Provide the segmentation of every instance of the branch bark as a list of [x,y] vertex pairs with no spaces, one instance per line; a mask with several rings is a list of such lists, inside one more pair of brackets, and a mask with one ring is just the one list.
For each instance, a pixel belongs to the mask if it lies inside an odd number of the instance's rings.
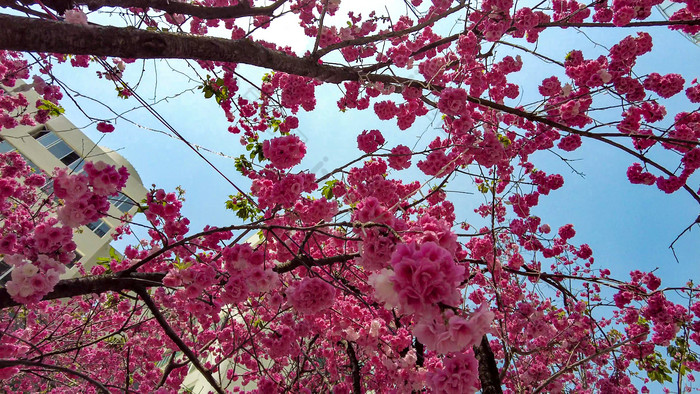
[[[41,300],[51,300],[85,295],[90,294],[99,294],[110,291],[133,290],[137,287],[146,287],[161,286],[165,273],[134,273],[127,277],[120,277],[116,274],[97,276],[84,277],[59,281],[54,290]],[[12,299],[4,287],[0,291],[0,309],[21,305]]]
[[359,80],[359,73],[351,67],[327,66],[306,58],[301,58],[276,51],[247,39],[237,40],[141,30],[132,28],[122,28],[107,26],[84,26],[55,21],[0,14],[0,48],[8,50],[35,52],[47,52],[78,55],[106,56],[147,59],[158,58],[181,59],[194,59],[247,64],[311,78],[326,82],[335,83],[351,80]]
[[700,20],[672,20],[674,21],[665,20],[663,21],[647,21],[631,22],[623,26],[618,26],[613,23],[591,22],[584,22],[578,23],[561,21],[538,24],[536,27],[613,27],[641,27],[664,26],[693,26],[700,25]]
[[344,341],[346,346],[346,351],[352,367],[353,394],[362,394],[361,383],[361,379],[360,368],[352,342]]
[[[75,6],[85,5],[93,11],[106,7],[115,8],[139,8],[144,10],[155,9],[172,14],[182,14],[204,19],[231,19],[254,16],[272,16],[275,10],[281,7],[287,0],[279,0],[267,6],[261,7],[251,7],[247,1],[242,1],[233,6],[209,7],[188,3],[165,0],[79,0],[75,1],[67,0],[44,0],[44,4],[61,14]],[[17,4],[14,0],[0,0],[0,7],[10,7]],[[37,2],[31,0],[18,0],[25,6],[31,6]]]
[[[42,300],[43,301],[80,296],[90,294],[99,294],[111,291],[120,291],[124,290],[133,291],[139,288],[156,287],[163,286],[162,281],[167,273],[146,273],[134,272],[122,278],[121,273],[97,276],[93,276],[62,280],[58,282],[53,291],[46,295]],[[353,254],[341,255],[315,260],[298,257],[286,263],[276,266],[273,270],[278,273],[289,272],[301,266],[323,266],[351,260],[360,255],[355,253]],[[0,309],[21,305],[13,300],[5,288],[0,288]]]
[[501,384],[497,365],[495,361],[494,355],[491,349],[486,335],[483,335],[480,345],[475,345],[474,348],[475,355],[479,363],[478,367],[479,377],[481,384],[481,392],[484,394],[502,394]]
[[146,10],[149,8],[157,9],[168,13],[175,14],[173,13],[188,15],[202,19],[232,19],[241,17],[256,16],[272,16],[275,11],[288,0],[279,0],[265,7],[251,7],[247,1],[241,1],[236,6],[209,7],[166,0],[84,0],[75,2],[76,5],[87,5],[90,10],[95,10],[105,7],[134,8],[140,8]]
[[282,273],[289,272],[301,266],[323,266],[341,262],[345,262],[353,259],[359,257],[359,253],[340,255],[325,258],[317,259],[306,258],[305,256],[300,257],[296,257],[288,262],[276,266],[272,270],[278,273]]

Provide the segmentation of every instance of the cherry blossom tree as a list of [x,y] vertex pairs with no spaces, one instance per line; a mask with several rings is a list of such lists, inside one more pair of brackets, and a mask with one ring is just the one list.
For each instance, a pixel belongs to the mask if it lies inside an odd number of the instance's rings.
[[[133,82],[122,77],[137,59],[191,59],[195,84],[207,99],[214,99],[242,143],[235,168],[252,183],[226,202],[241,220],[226,226],[191,230],[178,192],[154,188],[138,204],[146,219],[147,237],[107,263],[86,268],[80,278],[60,279],[75,252],[74,230],[105,215],[109,201],[125,184],[129,172],[100,162],[86,164],[82,173],[35,174],[16,152],[0,155],[0,254],[15,270],[0,296],[0,374],[3,386],[22,392],[176,392],[191,371],[216,392],[251,390],[259,392],[444,392],[451,393],[552,392],[603,393],[649,391],[644,385],[653,380],[681,392],[699,369],[700,309],[697,284],[667,288],[654,273],[634,270],[625,278],[612,278],[609,267],[593,261],[593,248],[576,240],[572,223],[555,229],[530,211],[551,193],[565,193],[564,176],[537,168],[537,151],[565,156],[589,140],[616,148],[628,158],[628,182],[700,201],[693,174],[700,165],[700,84],[664,70],[646,75],[634,73],[637,60],[654,49],[654,33],[665,28],[692,34],[700,33],[700,2],[685,0],[668,21],[650,17],[659,0],[601,0],[589,4],[566,0],[522,4],[507,0],[410,0],[362,16],[349,0],[244,0],[181,2],[162,0],[0,0],[7,14],[0,14],[0,82],[10,88],[23,78],[43,97],[35,107],[21,92],[0,94],[0,130],[45,122],[59,107],[64,94],[54,69],[100,67],[99,76],[115,82],[119,97],[142,102]],[[299,164],[308,153],[299,114],[314,112],[322,85],[337,85],[335,100],[340,111],[362,111],[385,122],[386,130],[357,130],[357,158],[319,177]],[[557,60],[538,52],[539,35],[550,29],[610,29],[620,36],[595,58],[574,47]],[[410,129],[418,118],[436,115],[441,133],[423,149],[386,144],[387,132]],[[538,66],[537,60],[555,65],[557,72],[539,82],[537,101],[519,105],[520,90],[512,75]],[[458,217],[448,187],[483,194],[485,203],[472,207],[484,223],[470,226]],[[291,51],[282,35],[273,43],[255,37],[280,23],[301,28],[308,40],[306,53]],[[120,132],[110,120],[94,115],[100,132]],[[140,223],[125,216],[116,236],[124,236]],[[56,185],[50,197],[39,190],[49,175]],[[244,98],[241,87],[252,83],[257,96]],[[251,82],[241,70],[258,72],[261,79]],[[340,121],[345,114],[323,115],[329,122]],[[664,105],[671,98],[685,103],[685,107]]]

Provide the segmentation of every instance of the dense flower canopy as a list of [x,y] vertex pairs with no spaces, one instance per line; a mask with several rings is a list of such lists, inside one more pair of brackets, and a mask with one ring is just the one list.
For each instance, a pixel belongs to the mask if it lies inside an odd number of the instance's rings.
[[[81,227],[106,215],[110,201],[127,184],[128,170],[99,162],[87,162],[79,173],[57,168],[52,174],[38,174],[15,152],[0,154],[0,257],[14,269],[0,297],[0,382],[20,392],[178,392],[193,375],[212,392],[282,392],[595,393],[636,392],[658,382],[682,390],[700,368],[700,307],[697,284],[665,289],[656,274],[633,269],[628,278],[613,278],[589,245],[578,241],[574,224],[553,228],[533,210],[552,193],[565,192],[565,176],[540,169],[538,156],[551,151],[564,160],[590,140],[615,148],[626,157],[628,182],[700,201],[696,171],[700,166],[700,83],[664,69],[641,76],[634,68],[639,58],[655,50],[654,31],[670,28],[688,34],[700,33],[700,5],[694,0],[678,1],[679,8],[667,21],[651,15],[660,0],[550,1],[529,4],[503,0],[475,2],[443,0],[392,1],[372,12],[358,12],[349,0],[231,0],[180,2],[139,0],[3,1],[0,19],[0,84],[0,136],[14,127],[40,124],[61,113],[66,85],[54,74],[61,66],[114,82],[118,97],[150,107],[139,95],[139,81],[126,78],[138,59],[189,59],[191,89],[214,101],[241,144],[234,168],[249,182],[225,203],[238,215],[229,226],[194,228],[184,215],[182,194],[155,187],[135,201],[146,224],[125,214],[115,239],[145,227],[144,237],[104,264],[82,267],[81,278],[60,279],[76,255],[74,237]],[[335,100],[339,113],[319,115],[331,128],[349,111],[362,111],[386,126],[381,130],[355,124],[356,158],[321,176],[306,167],[305,157],[315,155],[300,134],[321,101]],[[538,44],[546,30],[611,28],[616,32],[595,57],[573,47],[555,60],[539,52]],[[388,135],[409,130],[423,117],[434,117],[438,133],[423,147],[392,143]],[[257,38],[264,30],[284,25],[302,30],[307,40],[306,51],[294,51],[281,35],[272,42]],[[546,61],[557,72],[535,83],[538,95],[525,100],[516,76],[539,65]],[[460,217],[454,190],[483,194],[484,202],[469,208],[481,219],[475,226]],[[120,133],[112,118],[90,114],[99,133]],[[31,87],[42,99],[30,103],[25,93]],[[247,83],[255,86],[254,98],[241,93]],[[332,97],[318,93],[326,85],[336,86]],[[42,189],[48,177],[53,178],[53,191]]]

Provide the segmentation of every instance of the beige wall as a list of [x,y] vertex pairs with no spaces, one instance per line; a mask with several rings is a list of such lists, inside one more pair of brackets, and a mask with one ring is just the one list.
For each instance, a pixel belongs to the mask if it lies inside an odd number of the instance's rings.
[[[114,151],[97,145],[83,133],[64,116],[58,116],[50,119],[47,123],[34,126],[19,126],[10,130],[4,129],[0,132],[1,137],[42,170],[51,175],[55,167],[66,168],[66,166],[36,139],[31,135],[45,128],[55,133],[82,158],[88,161],[102,161],[109,164],[127,167],[130,175],[126,186],[121,192],[139,202],[144,199],[147,192],[143,185],[140,177],[134,168],[120,155]],[[109,232],[101,237],[85,226],[81,226],[74,234],[74,239],[77,245],[77,251],[83,256],[80,260],[87,269],[95,264],[98,257],[109,257],[109,245],[114,228],[119,225],[119,220],[109,217],[101,219],[110,226]],[[22,92],[33,105],[40,96],[35,92],[30,90]],[[112,204],[108,215],[118,218],[124,214]],[[22,86],[18,83],[16,87],[12,88],[2,87],[11,94],[15,91],[25,89],[26,85]],[[66,272],[65,277],[74,277],[79,271],[74,267]],[[137,207],[135,206],[128,211],[131,215],[136,213]]]

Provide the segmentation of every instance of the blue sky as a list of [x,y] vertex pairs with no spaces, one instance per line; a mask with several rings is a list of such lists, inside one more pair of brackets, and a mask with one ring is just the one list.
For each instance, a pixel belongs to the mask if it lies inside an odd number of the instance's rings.
[[[699,277],[700,228],[686,234],[675,245],[680,264],[676,263],[668,246],[679,233],[694,220],[698,211],[696,203],[683,192],[667,195],[655,188],[629,184],[624,171],[634,159],[596,141],[585,141],[582,148],[566,155],[576,169],[586,175],[584,179],[575,174],[554,155],[547,152],[538,153],[532,160],[537,167],[549,172],[558,172],[566,177],[565,187],[540,200],[540,205],[533,211],[554,227],[573,222],[578,232],[574,242],[591,244],[600,267],[610,267],[615,275],[624,277],[631,268],[648,270],[657,268],[666,285],[682,285],[688,278]],[[78,126],[94,139],[103,138],[101,144],[119,151],[137,168],[147,188],[153,183],[169,191],[180,185],[187,191],[184,212],[192,222],[192,230],[201,229],[205,224],[226,225],[237,220],[231,212],[224,209],[225,198],[236,191],[180,141],[147,129],[166,129],[143,109],[132,110],[126,116],[145,128],[118,119],[116,133],[101,135],[69,100],[63,100],[67,116]],[[323,86],[317,90],[317,108],[311,113],[300,113],[301,126],[297,133],[308,144],[308,155],[298,168],[310,168],[320,175],[358,156],[355,137],[361,130],[376,128],[382,130],[389,148],[399,144],[424,146],[439,134],[439,118],[432,112],[406,131],[399,130],[393,121],[379,121],[371,111],[349,111],[340,114],[336,105],[339,94],[335,86]],[[244,153],[235,136],[226,131],[228,124],[214,100],[204,100],[201,91],[195,90],[153,105],[161,115],[191,142],[231,156]],[[689,81],[698,76],[694,67],[700,57],[700,49],[677,33],[658,26],[653,28],[654,50],[640,58],[635,69],[639,76],[653,71],[681,73]],[[196,85],[172,69],[189,72],[183,61],[148,61],[129,64],[125,79],[134,83],[144,68],[139,94],[149,102],[178,94]],[[635,29],[620,31],[600,28],[588,30],[585,36],[572,29],[552,29],[542,34],[537,50],[560,61],[571,48],[582,49],[588,59],[607,51],[591,42],[605,44],[608,48],[627,34],[635,34]],[[66,67],[56,67],[56,75],[79,93],[96,98],[119,114],[138,105],[134,100],[119,100],[111,82],[96,77],[94,72]],[[524,62],[523,70],[510,76],[509,80],[521,85],[521,97],[510,104],[527,103],[536,97],[539,81],[551,75],[558,75],[563,80],[561,71],[526,54],[501,47],[496,56],[521,54]],[[458,209],[458,220],[479,223],[473,210],[484,198],[477,195],[452,194]],[[235,171],[232,160],[208,153],[208,158],[243,189],[250,183]],[[77,97],[84,110],[94,117],[113,118],[105,106]],[[392,174],[399,179],[426,179],[415,168]],[[683,109],[683,99],[663,100],[671,113]],[[243,73],[257,83],[266,70],[246,68]],[[257,91],[241,81],[240,90],[247,97],[255,97]],[[290,45],[300,52],[303,38],[291,34]],[[472,185],[449,185],[448,190],[474,190]],[[678,159],[658,149],[654,153],[675,163]],[[446,23],[441,28],[447,31],[452,26]],[[610,116],[619,115],[619,109]]]

